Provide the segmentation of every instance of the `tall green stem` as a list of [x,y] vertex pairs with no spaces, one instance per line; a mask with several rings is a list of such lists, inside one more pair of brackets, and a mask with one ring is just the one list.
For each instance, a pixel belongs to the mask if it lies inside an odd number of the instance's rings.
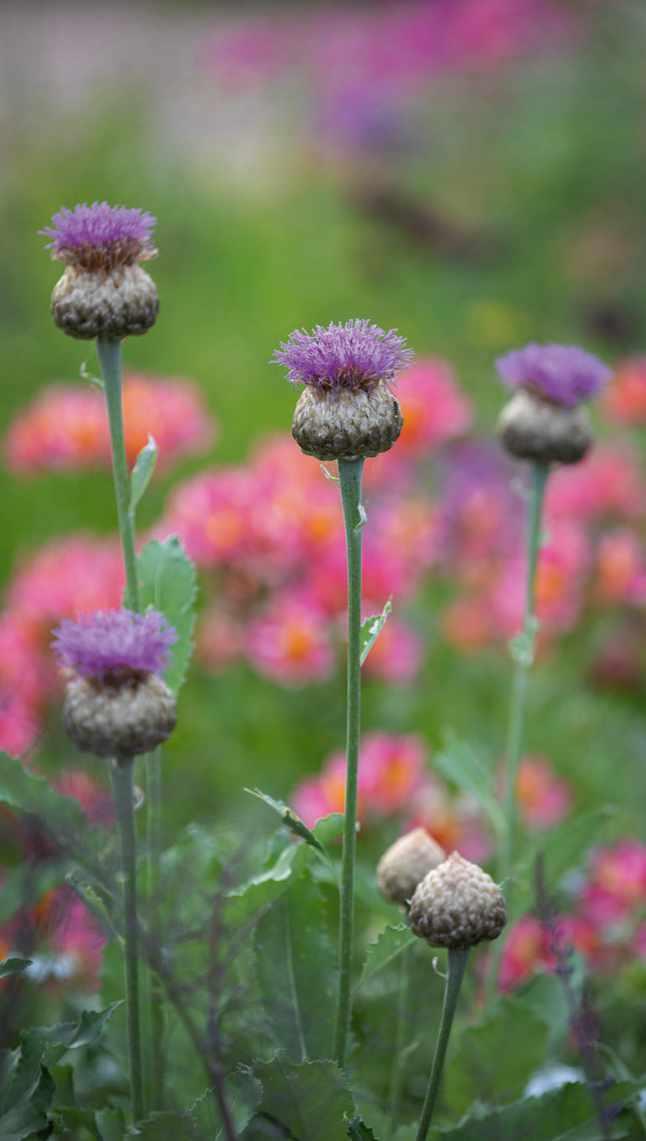
[[[521,633],[512,644],[514,663],[510,711],[505,756],[504,805],[505,823],[501,846],[499,866],[499,878],[505,889],[508,912],[511,913],[512,884],[517,826],[517,806],[516,787],[520,760],[524,745],[527,698],[529,675],[534,659],[536,629],[535,598],[536,574],[541,542],[542,515],[549,469],[549,464],[533,463],[531,471],[531,486],[528,507],[527,530],[527,565],[523,624]],[[504,942],[501,938],[495,945],[487,981],[489,997],[493,996],[497,983]]]
[[124,560],[126,579],[126,598],[128,606],[134,610],[139,610],[139,592],[135,549],[133,520],[130,511],[130,479],[125,448],[122,402],[122,367],[121,342],[117,340],[106,340],[99,338],[97,342],[97,351],[103,375],[110,430],[112,453],[112,464],[119,531]]
[[531,488],[528,509],[527,542],[527,567],[523,624],[521,636],[513,644],[513,654],[515,663],[507,741],[505,755],[505,819],[506,823],[500,870],[500,878],[506,885],[508,904],[513,868],[517,814],[516,786],[519,764],[524,744],[527,696],[529,673],[534,661],[535,638],[537,623],[535,612],[535,594],[536,574],[541,542],[541,526],[544,498],[549,469],[547,464],[533,463],[531,475]]
[[351,976],[353,933],[357,811],[357,789],[359,754],[361,677],[360,651],[362,567],[362,537],[361,486],[363,459],[338,461],[346,538],[348,581],[347,705],[346,728],[346,761],[347,765],[342,867],[339,957],[339,992],[335,1046],[335,1055],[340,1067],[345,1064],[351,1013]]
[[138,933],[136,866],[136,841],[134,821],[133,786],[133,763],[131,758],[120,758],[113,763],[112,772],[114,799],[121,839],[125,944],[125,987],[126,991],[130,1081],[132,1104],[132,1116],[135,1123],[143,1117],[143,1086],[139,1010]]
[[399,1118],[406,1059],[405,1044],[408,1024],[410,948],[406,948],[400,956],[398,1006],[395,1039],[395,1046],[389,1093],[389,1137],[393,1137],[397,1129]]
[[[147,818],[148,856],[147,867],[147,884],[150,913],[150,938],[161,955],[161,920],[160,911],[161,889],[161,776],[160,749],[146,756]],[[165,1025],[163,991],[157,972],[151,971],[149,977],[150,1062],[151,1068],[151,1084],[150,1095],[152,1108],[162,1110],[164,1102],[164,1039]]]
[[448,950],[448,977],[446,982],[440,1027],[435,1049],[430,1078],[419,1124],[416,1141],[426,1141],[429,1128],[432,1120],[444,1066],[445,1057],[461,985],[468,957],[468,949]]

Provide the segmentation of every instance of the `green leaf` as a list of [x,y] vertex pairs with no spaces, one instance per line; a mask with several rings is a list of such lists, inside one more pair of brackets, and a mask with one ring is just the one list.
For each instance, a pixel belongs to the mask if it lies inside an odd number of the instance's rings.
[[334,1009],[337,981],[337,953],[325,925],[325,903],[321,890],[308,873],[290,882],[286,892],[262,916],[256,928],[255,941],[256,966],[262,998],[269,1026],[277,1044],[291,1060],[301,1062],[311,1058],[329,1057],[332,1050],[330,1011]]
[[314,834],[294,811],[284,801],[275,799],[259,789],[244,788],[245,792],[259,799],[279,815],[283,824],[291,831],[303,839],[318,850],[323,852],[323,848]]
[[155,469],[158,456],[158,449],[155,439],[149,435],[146,445],[140,450],[130,476],[130,490],[129,511],[134,520],[137,507],[146,491]]
[[98,1011],[86,1010],[82,1012],[77,1022],[67,1022],[55,1024],[49,1027],[37,1027],[26,1032],[23,1040],[40,1044],[42,1057],[46,1050],[54,1049],[54,1053],[60,1054],[68,1050],[95,1045],[101,1037],[106,1026],[117,1009],[125,1004],[120,1000],[112,1003],[104,1009]]
[[544,1061],[549,1032],[544,1020],[514,998],[504,998],[497,1001],[488,1015],[475,1025],[464,1028],[451,1043],[452,1047],[445,1074],[445,1098],[454,1114],[466,1113],[474,1101],[492,1104],[508,1101],[520,1096],[530,1076]]
[[3,1141],[20,1141],[47,1127],[48,1122],[47,1113],[53,1097],[55,1088],[52,1077],[42,1064],[43,1048],[41,1043],[23,1039],[19,1047],[9,1055],[9,1063],[3,1075],[3,1082],[0,1091],[0,1136]]
[[[25,877],[24,863],[6,870],[2,882],[2,890],[0,894],[0,924],[11,917],[22,905],[24,901]],[[47,860],[40,863],[33,863],[29,869],[30,888],[33,898],[40,898],[53,888],[58,886],[64,882],[68,865],[64,862]]]
[[302,1141],[347,1141],[347,1120],[354,1117],[352,1098],[345,1084],[345,1078],[339,1067],[333,1061],[318,1061],[295,1064],[278,1057],[269,1062],[254,1066],[254,1072],[262,1083],[263,1095],[260,1109],[287,1129],[290,1135]]
[[460,740],[454,734],[448,734],[444,749],[433,756],[433,764],[446,779],[457,785],[460,790],[473,795],[487,814],[493,827],[500,833],[504,828],[504,816],[503,811],[493,792],[491,771],[476,749],[468,743]]
[[337,813],[331,813],[316,822],[313,831],[315,837],[323,849],[327,849],[331,847],[339,841],[343,834],[344,822],[344,818],[343,814]]
[[[523,1099],[490,1113],[477,1112],[470,1116],[456,1128],[438,1131],[435,1137],[449,1141],[516,1141],[520,1138],[526,1138],[532,1141],[598,1141],[599,1127],[594,1119],[589,1089],[583,1083],[572,1083],[538,1097]],[[627,1136],[622,1125],[618,1125],[609,1135],[613,1138]],[[498,1061],[502,1066],[506,1063],[508,1055],[501,1055]]]
[[[226,1083],[227,1104],[233,1120],[236,1132],[240,1137],[252,1119],[262,1099],[262,1087],[261,1083],[250,1068],[240,1064],[233,1073],[227,1076]],[[224,1131],[220,1130],[216,1135],[216,1141],[224,1141]]]
[[286,891],[291,877],[299,875],[307,864],[308,846],[290,843],[280,854],[275,863],[228,894],[229,906],[227,910],[227,918],[231,924],[240,923],[271,903]]
[[169,1141],[169,1137],[174,1141],[199,1141],[196,1125],[189,1115],[172,1112],[153,1112],[146,1119],[137,1123],[126,1135],[144,1139],[144,1141]]
[[32,960],[24,958],[12,957],[0,962],[0,979],[10,976],[23,973],[31,964]]
[[374,942],[369,944],[367,948],[365,961],[358,985],[361,989],[370,986],[375,980],[378,974],[386,968],[405,951],[416,942],[416,938],[405,924],[387,926]]
[[64,838],[85,836],[89,830],[87,820],[77,800],[58,793],[47,780],[30,772],[18,761],[0,752],[0,803],[17,811],[40,817],[47,825],[51,832]]
[[122,1141],[126,1134],[126,1127],[124,1115],[120,1109],[115,1109],[109,1108],[98,1111],[95,1116],[95,1125],[102,1141]]
[[372,1130],[365,1123],[361,1117],[356,1117],[347,1122],[347,1136],[354,1141],[379,1141]]
[[143,609],[152,607],[162,612],[177,633],[178,638],[171,650],[170,663],[166,671],[166,682],[177,693],[185,678],[193,646],[192,638],[195,619],[195,606],[197,589],[195,566],[186,554],[177,536],[172,536],[162,542],[153,540],[146,544],[137,559],[141,605]]
[[360,640],[360,664],[363,665],[368,656],[392,611],[392,602],[390,598],[386,603],[381,613],[367,618],[361,623]]

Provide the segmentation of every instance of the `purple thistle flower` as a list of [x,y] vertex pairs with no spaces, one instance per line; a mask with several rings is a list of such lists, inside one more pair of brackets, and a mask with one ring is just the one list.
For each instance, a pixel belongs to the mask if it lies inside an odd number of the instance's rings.
[[153,257],[156,252],[152,240],[152,233],[156,220],[153,215],[136,208],[110,205],[106,202],[95,202],[91,205],[80,204],[71,209],[63,208],[52,216],[52,225],[38,232],[52,240],[47,244],[54,258],[69,264],[77,264],[89,269],[130,264]]
[[579,403],[595,396],[611,376],[611,370],[596,357],[578,347],[553,344],[542,345],[531,343],[521,349],[510,352],[496,360],[497,370],[504,383],[512,388],[519,387],[533,391],[548,401],[566,408],[573,408]]
[[126,609],[110,611],[101,611],[82,616],[76,621],[65,618],[54,631],[53,646],[60,663],[86,678],[104,680],[111,675],[127,673],[140,674],[159,674],[166,668],[170,647],[177,641],[177,634],[162,614],[154,610],[139,614]]
[[354,389],[370,387],[380,381],[391,381],[398,370],[410,363],[414,357],[412,351],[406,347],[404,339],[393,330],[387,332],[365,319],[352,319],[343,324],[332,323],[326,327],[316,326],[311,334],[301,330],[295,330],[274,354],[273,361],[287,367],[289,381],[296,383],[302,383],[321,389]]

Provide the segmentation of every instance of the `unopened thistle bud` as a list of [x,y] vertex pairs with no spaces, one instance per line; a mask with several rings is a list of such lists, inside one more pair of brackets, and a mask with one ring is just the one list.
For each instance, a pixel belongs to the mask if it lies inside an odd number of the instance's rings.
[[502,893],[491,877],[478,866],[453,852],[451,856],[426,876],[418,886],[411,901],[409,916],[412,931],[433,946],[448,948],[452,950],[467,949],[483,941],[496,939],[506,923],[506,907]]
[[68,734],[80,749],[102,757],[113,757],[123,763],[142,753],[148,752],[168,738],[176,724],[176,705],[174,696],[160,675],[167,663],[169,647],[176,641],[176,634],[161,614],[153,610],[138,615],[126,609],[83,616],[79,621],[64,620],[54,633],[54,648],[67,677],[63,717]]
[[441,864],[446,858],[445,852],[429,835],[424,828],[420,827],[408,832],[392,844],[381,857],[377,867],[377,881],[379,889],[385,898],[402,906],[408,906],[418,885],[431,870]]
[[523,349],[511,352],[497,361],[497,369],[503,381],[516,391],[500,416],[498,431],[503,447],[514,457],[534,462],[572,464],[584,458],[592,443],[592,427],[588,413],[583,403],[596,395],[610,376],[610,370],[597,358],[579,348],[571,346],[529,344]]
[[398,370],[412,361],[412,353],[394,330],[387,332],[366,320],[355,319],[342,324],[315,327],[313,333],[296,330],[274,355],[274,361],[288,367],[288,380],[305,386],[296,406],[292,424],[292,434],[302,451],[323,461],[352,460],[374,456],[389,449],[399,437],[403,422],[399,406],[389,387]]
[[96,202],[90,206],[81,203],[72,210],[64,208],[52,217],[52,225],[40,232],[51,239],[49,246],[53,258],[64,263],[66,268],[53,291],[51,305],[54,322],[66,333],[81,340],[99,338],[119,340],[129,335],[144,334],[155,322],[159,308],[157,289],[153,281],[139,263],[156,255],[151,235],[156,221],[152,215],[138,210]]

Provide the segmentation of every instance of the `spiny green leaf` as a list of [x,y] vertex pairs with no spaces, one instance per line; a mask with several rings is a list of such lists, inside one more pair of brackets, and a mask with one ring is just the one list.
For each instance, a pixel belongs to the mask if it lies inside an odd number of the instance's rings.
[[0,803],[17,811],[40,817],[54,834],[61,837],[78,836],[85,836],[88,831],[87,820],[77,800],[58,793],[47,780],[29,771],[18,761],[0,752]]
[[276,799],[258,789],[245,788],[244,791],[259,799],[279,815],[283,824],[292,832],[320,851],[324,850],[314,834],[293,809],[281,800]]
[[231,923],[240,923],[277,899],[287,888],[291,877],[300,875],[307,863],[308,845],[289,844],[282,852],[274,864],[229,893],[228,897],[229,901],[228,918]]
[[367,618],[361,623],[360,640],[360,664],[363,665],[368,656],[392,611],[392,602],[390,598],[386,603],[381,613]]
[[171,649],[170,662],[165,674],[168,685],[177,693],[185,678],[193,647],[192,637],[195,619],[196,585],[196,570],[176,535],[162,541],[152,540],[143,548],[137,560],[141,607],[145,608],[152,607],[162,612],[177,633],[177,640]]
[[345,1083],[345,1075],[333,1061],[317,1061],[295,1064],[277,1056],[271,1062],[254,1065],[254,1072],[262,1083],[263,1095],[260,1108],[289,1131],[290,1135],[302,1141],[347,1141],[347,1120],[354,1116],[352,1097]]
[[130,490],[129,511],[134,520],[137,508],[150,482],[156,466],[158,455],[158,449],[155,439],[149,435],[146,445],[140,450],[130,476]]
[[121,1110],[108,1108],[98,1111],[95,1116],[95,1125],[102,1141],[122,1141],[126,1134],[125,1118]]
[[[570,1083],[539,1097],[526,1098],[489,1113],[478,1110],[455,1128],[440,1130],[432,1136],[449,1141],[516,1141],[519,1137],[536,1141],[598,1141],[599,1127],[595,1118],[589,1089],[582,1083]],[[628,1090],[617,1087],[606,1096],[608,1104],[625,1102]],[[627,1136],[624,1126],[618,1123],[610,1129],[609,1135],[614,1139]],[[498,1064],[504,1067],[508,1054],[498,1057]]]
[[300,1062],[310,1058],[328,1057],[332,1050],[329,1012],[334,1008],[337,980],[337,956],[335,947],[325,927],[325,903],[321,890],[308,873],[303,875],[288,884],[288,889],[264,914],[257,925],[255,939],[256,968],[269,1028],[274,1036],[277,1044],[291,1060]]
[[139,1122],[125,1135],[141,1138],[145,1141],[169,1141],[169,1137],[174,1141],[200,1141],[196,1126],[192,1119],[189,1115],[172,1112],[153,1112],[144,1120]]
[[[251,1068],[240,1064],[233,1073],[227,1076],[226,1085],[227,1104],[232,1117],[236,1132],[240,1137],[254,1115],[256,1110],[262,1099],[262,1085]],[[225,1134],[221,1129],[216,1136],[216,1141],[224,1141]]]
[[372,1129],[370,1129],[360,1117],[355,1117],[347,1122],[347,1136],[354,1141],[379,1141]]
[[24,1034],[24,1041],[35,1045],[40,1044],[41,1056],[48,1050],[53,1048],[54,1054],[95,1044],[100,1038],[107,1024],[117,1009],[123,1005],[123,999],[112,1003],[104,1009],[99,1011],[87,1010],[82,1012],[78,1021],[58,1023],[48,1027],[39,1027],[31,1029]]
[[405,951],[416,942],[416,938],[405,924],[387,926],[376,940],[368,945],[364,965],[359,981],[358,986],[364,988],[373,982],[378,974],[386,968]]
[[31,964],[32,960],[24,958],[12,957],[0,962],[0,979],[10,976],[23,973]]

